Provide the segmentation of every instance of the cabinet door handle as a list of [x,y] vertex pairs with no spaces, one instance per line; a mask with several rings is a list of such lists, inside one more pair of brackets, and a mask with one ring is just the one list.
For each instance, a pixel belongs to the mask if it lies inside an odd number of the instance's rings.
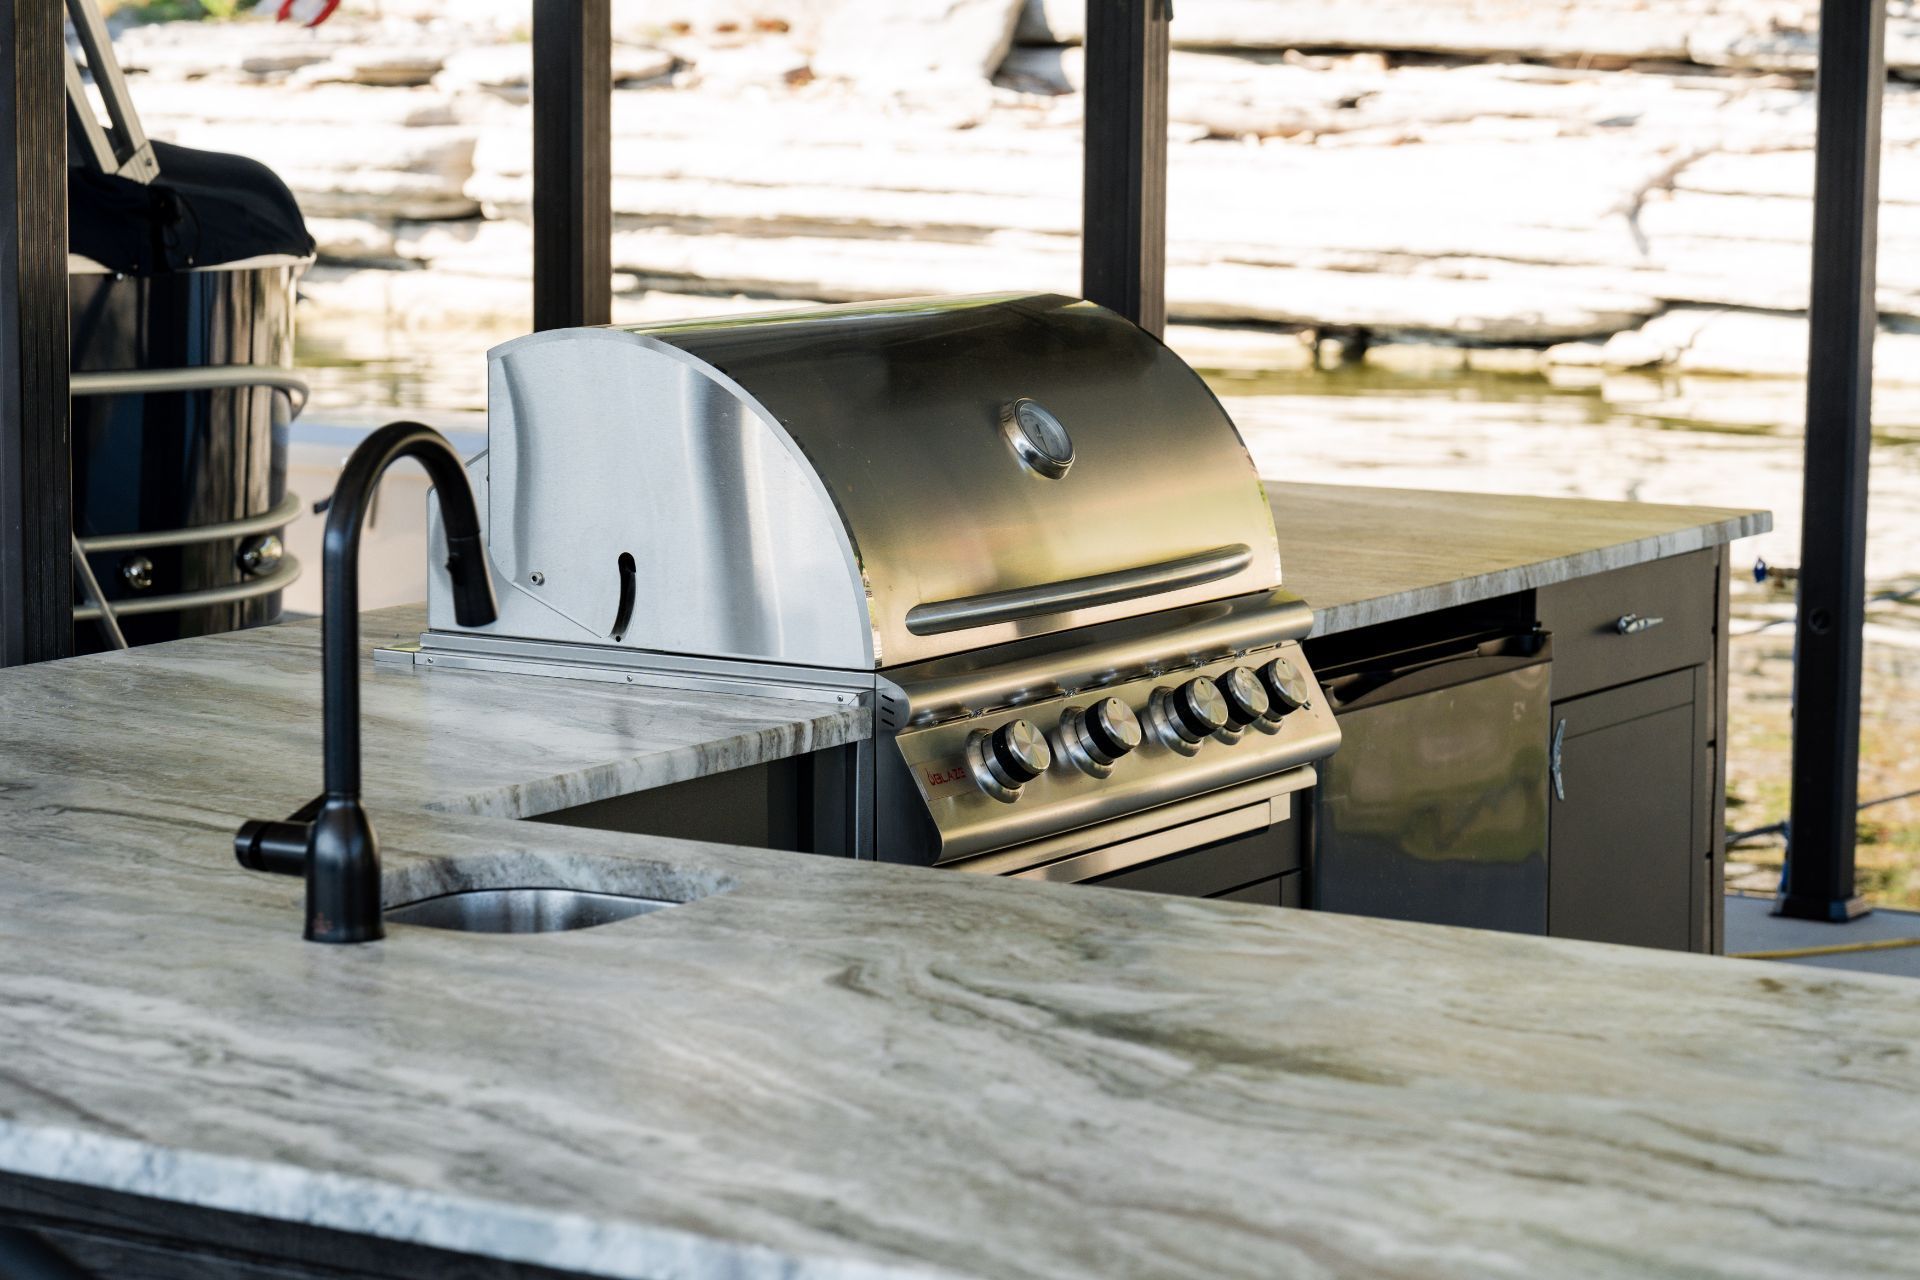
[[1550,755],[1550,777],[1555,798],[1564,802],[1566,798],[1562,765],[1564,740],[1567,721],[1563,718],[1557,722],[1551,742]]
[[1615,622],[1614,628],[1620,635],[1631,635],[1644,632],[1660,625],[1664,622],[1664,618],[1656,616],[1643,616],[1636,613],[1622,614]]

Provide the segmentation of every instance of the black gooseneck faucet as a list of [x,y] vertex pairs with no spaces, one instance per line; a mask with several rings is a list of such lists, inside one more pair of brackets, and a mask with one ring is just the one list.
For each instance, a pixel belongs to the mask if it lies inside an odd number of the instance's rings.
[[384,937],[377,835],[362,805],[358,644],[358,549],[366,508],[379,478],[394,461],[411,456],[423,463],[438,497],[445,529],[456,616],[462,626],[481,626],[495,621],[497,605],[486,564],[473,495],[459,457],[443,435],[419,423],[396,422],[376,430],[351,454],[329,503],[323,545],[323,592],[324,792],[283,821],[248,821],[235,832],[235,853],[242,867],[306,877],[306,940],[329,943],[359,943]]

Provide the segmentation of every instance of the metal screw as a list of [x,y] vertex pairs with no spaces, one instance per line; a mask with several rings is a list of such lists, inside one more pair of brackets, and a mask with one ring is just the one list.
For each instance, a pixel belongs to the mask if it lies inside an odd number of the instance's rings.
[[532,585],[539,586],[544,584],[545,580],[544,574],[538,571],[535,571],[530,574],[530,581]]
[[153,586],[153,564],[146,556],[137,555],[128,558],[121,563],[120,570],[124,581],[134,590],[145,590]]
[[277,534],[267,534],[250,539],[242,544],[237,554],[237,561],[242,570],[250,574],[265,574],[277,568],[284,558],[284,545]]

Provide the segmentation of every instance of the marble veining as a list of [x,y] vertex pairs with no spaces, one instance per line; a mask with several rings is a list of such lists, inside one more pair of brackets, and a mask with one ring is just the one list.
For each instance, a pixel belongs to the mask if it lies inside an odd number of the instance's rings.
[[[426,808],[478,793],[508,811],[523,780],[578,773],[592,749],[460,719],[493,715],[411,674],[381,675],[376,814],[386,845],[390,903],[483,885],[611,888],[684,904],[598,929],[506,939],[398,926],[378,945],[324,949],[299,940],[299,883],[238,869],[228,847],[235,822],[308,795],[319,772],[313,642],[284,629],[0,673],[0,1171],[601,1276],[808,1280],[925,1277],[1770,1277],[1911,1275],[1920,1252],[1920,1002],[1910,981],[592,832]],[[699,736],[645,700],[621,713],[569,710],[625,753]],[[391,736],[404,715],[424,715],[455,744],[427,763],[403,760]]]
[[[83,846],[69,814],[27,804],[0,872],[13,905],[0,946],[0,1169],[607,1276],[1796,1276],[1816,1257],[1836,1275],[1906,1275],[1920,1243],[1916,1006],[1909,984],[1701,958],[934,872],[454,817],[407,816],[387,822],[396,898],[484,881],[581,884],[626,861],[624,886],[689,904],[581,934],[501,939],[398,927],[377,947],[327,950],[299,942],[292,883],[233,869],[218,839],[177,840],[207,816],[196,806],[102,797]],[[1872,1115],[1875,1123],[1834,1127],[1833,1115]]]
[[1269,481],[1266,488],[1282,550],[1285,585],[1315,608],[1315,634],[1327,635],[1569,581],[1719,545],[1772,529],[1770,512],[1517,495],[1498,495]]
[[[505,818],[523,818],[657,786],[858,741],[872,732],[868,709],[822,702],[379,663],[367,658],[361,666],[365,789],[371,809],[415,808]],[[135,742],[117,730],[131,706],[157,703],[169,708],[164,764],[182,774],[250,772],[266,817],[297,805],[320,789],[319,632],[315,622],[303,622],[91,659],[88,679],[58,679],[29,671],[10,677],[10,720],[61,728],[52,749],[71,756],[79,778],[139,777],[162,765],[150,741]],[[361,629],[364,649],[417,638],[426,621],[423,604],[369,612]],[[259,770],[223,727],[234,718],[258,722],[253,734],[270,731],[272,750],[302,763],[296,770]]]

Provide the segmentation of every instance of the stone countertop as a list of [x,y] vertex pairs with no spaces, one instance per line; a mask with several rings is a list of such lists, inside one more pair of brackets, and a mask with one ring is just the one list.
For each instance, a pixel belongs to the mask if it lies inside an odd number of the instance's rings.
[[[507,818],[520,818],[865,739],[871,733],[871,712],[857,705],[453,670],[433,670],[364,661],[362,727],[366,797],[370,809],[415,808]],[[67,726],[72,741],[96,749],[118,720],[142,704],[167,705],[179,719],[167,749],[211,773],[240,769],[236,791],[256,797],[261,817],[280,817],[320,790],[320,633],[316,620],[116,654],[88,665],[89,678],[43,679],[23,673],[14,683],[8,705]],[[227,723],[235,717],[271,726],[276,753],[300,762],[292,770],[265,770],[201,727]],[[378,609],[362,616],[362,649],[417,641],[427,622],[424,604]],[[14,740],[12,714],[0,741]]]
[[1722,544],[1772,529],[1769,512],[1718,508],[1267,481],[1267,490],[1281,546],[1285,586],[1315,608],[1317,635],[1330,634],[1546,586]]
[[[581,933],[502,938],[396,926],[380,944],[329,949],[300,941],[299,882],[236,867],[231,829],[309,795],[318,773],[316,644],[292,627],[0,672],[0,1172],[609,1277],[1409,1277],[1910,1275],[1920,1248],[1920,999],[1894,979],[591,832],[466,815],[556,773],[549,751],[484,725],[436,767],[383,757],[374,816],[385,838],[389,902],[481,885],[600,887],[687,904]],[[404,701],[447,712],[460,672],[371,671],[372,744]],[[619,749],[670,738],[674,726],[636,720]]]

